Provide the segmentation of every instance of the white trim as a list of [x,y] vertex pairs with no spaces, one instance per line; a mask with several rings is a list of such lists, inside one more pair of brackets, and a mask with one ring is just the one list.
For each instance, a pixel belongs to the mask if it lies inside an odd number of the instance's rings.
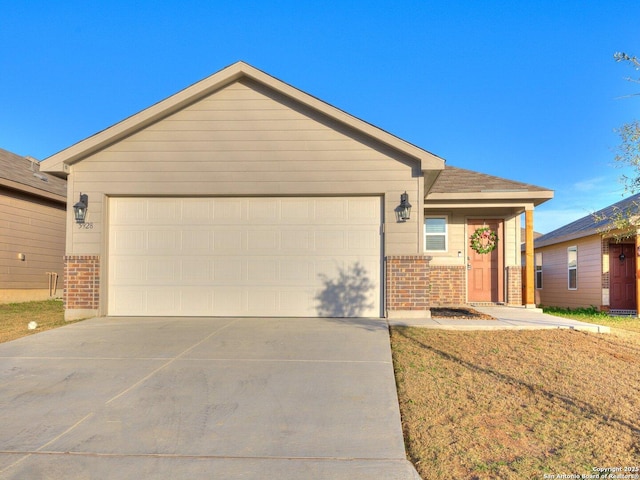
[[[425,215],[424,218],[423,223],[424,239],[423,248],[425,252],[442,253],[447,253],[448,251],[449,235],[448,237],[449,223],[449,215]],[[444,219],[445,223],[444,226],[444,233],[436,233],[428,234],[426,228],[426,224],[428,219]],[[444,235],[444,250],[431,250],[427,249],[427,237],[432,236],[432,237]]]

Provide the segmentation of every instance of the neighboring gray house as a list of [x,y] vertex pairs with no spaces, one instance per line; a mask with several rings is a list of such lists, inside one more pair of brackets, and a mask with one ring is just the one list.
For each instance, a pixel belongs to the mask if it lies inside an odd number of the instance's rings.
[[[444,165],[444,160],[240,61],[154,105],[44,160],[43,170],[69,180],[66,265],[66,319],[97,315],[239,316],[426,316],[430,306],[471,302],[502,302],[521,305],[521,215],[527,216],[527,238],[533,231],[533,208],[554,196],[548,189]],[[477,255],[469,247],[469,237],[480,229],[491,228],[500,239],[491,254]],[[73,206],[81,203],[80,216],[79,223],[72,222]],[[529,241],[526,258],[533,258],[533,241]],[[523,302],[534,303],[532,290]]]
[[0,303],[5,303],[44,299],[61,296],[65,249],[66,215],[66,181],[53,175],[40,172],[40,166],[38,161],[0,149]]

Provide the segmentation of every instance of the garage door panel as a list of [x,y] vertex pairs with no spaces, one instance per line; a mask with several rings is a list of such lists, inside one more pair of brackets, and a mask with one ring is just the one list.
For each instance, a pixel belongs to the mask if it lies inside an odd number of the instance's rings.
[[166,199],[155,199],[152,201],[147,201],[147,210],[146,225],[175,225],[176,223],[180,223],[182,210],[182,202],[179,200],[168,198]]
[[246,245],[247,253],[262,253],[262,252],[270,254],[280,250],[280,232],[271,230],[273,228],[265,229],[252,229],[248,231]]
[[326,252],[331,252],[337,254],[344,254],[347,245],[345,232],[340,229],[330,229],[328,230],[320,230],[315,232],[314,241],[315,251],[319,253]]
[[147,315],[146,310],[146,296],[145,292],[142,288],[128,287],[124,288],[120,287],[111,287],[109,290],[109,315]]
[[128,257],[120,258],[116,258],[112,257],[110,264],[110,280],[113,285],[128,284],[143,284],[146,280],[146,260],[142,258],[132,258]]
[[296,284],[303,281],[306,285],[312,282],[315,276],[315,270],[316,263],[305,257],[295,257],[295,258],[283,260],[279,263],[280,271],[280,278],[283,283],[288,284]]
[[190,285],[198,285],[200,284],[209,285],[213,282],[214,274],[213,264],[210,260],[194,258],[190,258],[181,260],[181,266],[180,270],[181,272],[180,283]]
[[213,223],[221,225],[240,225],[246,223],[246,215],[244,199],[230,198],[218,199],[213,203]]
[[[109,229],[110,243],[108,271],[108,312],[112,315],[299,316],[338,315],[345,311],[358,316],[380,316],[381,242],[381,201],[379,197],[311,198],[179,198],[111,199]],[[327,292],[360,282],[364,276],[372,288],[362,293],[366,299],[358,309],[327,308]],[[125,213],[131,204],[133,213]]]
[[142,253],[146,252],[146,236],[144,230],[120,230],[112,232],[110,247],[111,253],[120,255]]
[[179,283],[180,275],[180,260],[166,257],[159,257],[155,258],[147,259],[146,269],[147,273],[146,277],[146,281],[148,284],[167,285],[175,285]]
[[247,262],[247,284],[254,286],[267,286],[277,284],[279,280],[278,272],[279,268],[278,262],[276,259],[256,257],[251,262]]
[[188,225],[195,223],[202,223],[209,224],[213,215],[213,206],[209,199],[189,199],[188,201],[182,202],[182,213],[181,220],[183,224]]
[[246,215],[247,221],[255,225],[261,225],[259,224],[269,225],[280,224],[280,199],[263,199],[258,202],[248,202],[246,208],[247,213]]
[[273,288],[266,288],[262,289],[247,289],[247,310],[245,315],[255,315],[251,312],[263,312],[258,315],[278,315],[279,310],[279,291]]
[[138,226],[146,222],[146,199],[128,198],[112,198],[110,201],[110,221],[115,224],[124,225]]
[[183,315],[194,316],[201,316],[206,311],[211,311],[213,307],[213,292],[210,287],[204,286],[202,287],[191,287],[187,289],[181,289],[180,303],[181,311],[184,312]]
[[213,310],[218,315],[224,316],[235,310],[241,309],[246,311],[246,296],[243,288],[232,286],[221,286],[212,288]]
[[215,230],[213,236],[214,240],[213,245],[213,253],[240,253],[246,248],[242,245],[245,245],[245,233],[241,230],[229,230],[228,227],[220,227]]
[[308,231],[302,231],[295,229],[288,228],[288,229],[280,231],[280,243],[281,249],[291,254],[304,253],[311,251],[314,245],[312,233]]
[[213,235],[208,229],[204,230],[194,230],[192,229],[182,232],[181,244],[185,254],[189,253],[192,255],[208,255],[212,250]]
[[213,269],[214,273],[214,278],[213,280],[215,285],[241,285],[246,283],[247,275],[246,269],[247,259],[242,257],[230,257],[228,258],[217,258],[213,259],[214,265]]

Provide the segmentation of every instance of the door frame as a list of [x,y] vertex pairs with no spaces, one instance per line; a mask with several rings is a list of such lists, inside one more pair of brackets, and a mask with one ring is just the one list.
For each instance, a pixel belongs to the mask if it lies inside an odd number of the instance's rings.
[[483,303],[483,301],[474,300],[470,300],[469,276],[470,268],[470,263],[469,252],[471,248],[469,240],[473,232],[469,227],[470,223],[482,221],[487,223],[492,222],[497,222],[498,226],[497,230],[498,242],[496,249],[497,257],[497,281],[495,298],[493,298],[487,303],[504,303],[505,295],[505,286],[504,271],[505,255],[504,226],[505,218],[498,216],[488,215],[490,216],[465,216],[465,239],[466,245],[465,254],[467,258],[465,265],[467,265],[465,286],[467,303],[471,302],[476,303]]
[[[609,266],[609,308],[613,310],[636,310],[637,306],[637,266],[638,259],[636,256],[636,250],[635,243],[625,242],[618,243],[610,241],[608,249],[609,253]],[[613,305],[613,287],[612,283],[614,266],[616,262],[620,262],[619,258],[611,253],[613,247],[617,247],[617,246],[621,247],[623,252],[625,246],[629,247],[628,250],[629,255],[625,261],[633,260],[634,264],[631,272],[633,275],[633,281],[624,283],[633,286],[633,295],[634,299],[632,308],[622,308],[622,305]],[[627,275],[625,279],[631,279],[631,276]]]

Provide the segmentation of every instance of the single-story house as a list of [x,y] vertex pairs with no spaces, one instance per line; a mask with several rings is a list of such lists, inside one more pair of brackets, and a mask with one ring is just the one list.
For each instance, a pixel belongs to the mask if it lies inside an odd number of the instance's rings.
[[0,148],[0,303],[6,303],[39,300],[61,296],[65,248],[66,216],[66,180],[42,173],[38,161],[29,157],[23,157]]
[[625,233],[611,228],[611,223],[618,213],[625,215],[629,212],[637,212],[640,199],[640,194],[636,194],[548,233],[535,240],[535,300],[538,304],[568,308],[597,307],[601,310],[615,313],[636,315],[640,309],[638,292],[640,288],[640,275],[635,274],[638,267],[637,257],[640,253],[639,237],[635,231],[630,235],[619,235]]
[[[93,315],[244,316],[426,316],[431,306],[483,302],[522,304],[520,253],[521,215],[526,214],[527,237],[533,232],[533,208],[554,196],[548,189],[447,166],[443,159],[295,88],[243,62],[238,62],[154,105],[42,161],[44,170],[69,180],[65,291],[66,319]],[[493,237],[475,239],[494,250],[482,255],[470,249],[470,236],[491,230]],[[533,304],[533,290],[524,303]],[[527,252],[533,260],[532,238]],[[74,206],[81,217],[74,220]]]

